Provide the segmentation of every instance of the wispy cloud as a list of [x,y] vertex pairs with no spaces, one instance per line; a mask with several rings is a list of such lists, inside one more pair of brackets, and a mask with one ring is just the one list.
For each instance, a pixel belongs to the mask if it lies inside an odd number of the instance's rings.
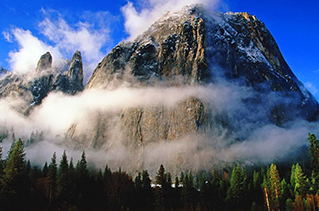
[[319,68],[315,70],[314,73],[317,73],[315,74],[319,73]]
[[13,41],[12,40],[12,36],[9,32],[5,31],[3,31],[2,34],[6,40],[8,42],[12,43]]
[[314,85],[310,82],[306,82],[305,85],[306,88],[313,94],[314,94],[314,95],[318,93],[318,89],[314,86],[316,85]]
[[140,0],[136,2],[138,6],[139,5],[141,9],[138,9],[132,2],[128,1],[128,3],[122,8],[122,12],[124,16],[125,20],[125,30],[129,35],[129,39],[133,39],[137,37],[141,33],[147,29],[151,24],[159,18],[166,12],[172,12],[180,10],[183,6],[194,4],[203,4],[206,8],[210,9],[214,9],[218,5],[220,1],[218,0]]
[[[9,31],[2,32],[3,35],[8,42],[16,42],[18,45],[18,49],[10,52],[9,55],[9,59],[10,67],[17,72],[24,73],[35,69],[39,57],[47,51],[50,51],[53,56],[54,65],[58,63],[63,59],[71,57],[76,50],[81,50],[84,64],[85,78],[88,79],[97,64],[107,53],[101,50],[111,43],[110,30],[110,23],[112,19],[112,15],[107,12],[85,12],[78,22],[73,24],[69,23],[65,17],[56,11],[52,10],[47,10],[41,9],[45,19],[38,23],[39,29],[38,33],[33,33],[28,30],[24,30],[18,27],[14,27]],[[35,36],[39,33],[45,36]]]
[[8,36],[12,36],[14,41],[18,44],[19,48],[18,50],[14,50],[9,53],[9,61],[11,69],[18,73],[26,73],[32,70],[35,70],[37,62],[41,55],[48,51],[50,51],[52,55],[56,58],[53,63],[56,65],[61,61],[57,58],[62,58],[62,55],[57,47],[50,46],[39,39],[33,35],[31,31],[27,30],[24,30],[20,28],[13,28],[10,32],[4,33]]

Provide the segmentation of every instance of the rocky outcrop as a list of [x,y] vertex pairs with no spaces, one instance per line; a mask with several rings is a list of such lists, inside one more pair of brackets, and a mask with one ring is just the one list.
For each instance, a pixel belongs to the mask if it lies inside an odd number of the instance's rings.
[[72,58],[68,72],[65,74],[60,74],[56,77],[55,81],[52,86],[52,90],[61,91],[65,93],[71,94],[75,94],[75,93],[83,90],[84,89],[83,82],[83,69],[81,53],[80,51],[76,51]]
[[[29,88],[32,93],[33,97],[33,103],[37,105],[41,103],[44,98],[52,91],[60,91],[64,93],[73,95],[78,92],[83,90],[83,70],[82,63],[81,52],[77,51],[73,56],[68,72],[66,74],[62,73],[58,73],[53,72],[45,74],[33,80],[30,85]],[[40,59],[38,63],[44,63],[45,59],[42,58],[49,58],[47,55],[50,53],[45,53]]]
[[[21,76],[11,72],[4,76],[0,81],[0,97],[17,96],[25,102],[22,108],[23,113],[28,113],[28,112],[32,106],[41,104],[42,100],[52,91],[61,91],[67,94],[75,94],[78,92],[83,90],[83,70],[82,65],[81,54],[78,50],[73,57],[69,70],[67,74],[55,72],[57,71],[52,68],[52,55],[48,52],[41,56],[38,62],[35,75],[32,77]],[[31,75],[35,73],[29,74]]]
[[78,84],[81,89],[83,89],[83,69],[81,53],[80,51],[76,51],[76,52],[73,56],[72,60],[71,61],[70,67],[68,71],[67,75],[73,82]]
[[46,53],[40,57],[40,58],[37,64],[36,71],[38,72],[44,70],[50,69],[52,66],[52,57],[50,53],[51,52],[48,52]]

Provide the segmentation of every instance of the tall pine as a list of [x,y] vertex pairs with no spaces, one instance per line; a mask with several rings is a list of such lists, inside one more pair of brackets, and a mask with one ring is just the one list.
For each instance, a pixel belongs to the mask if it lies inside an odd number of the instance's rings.
[[247,199],[247,176],[244,170],[244,169],[241,168],[239,164],[233,169],[230,182],[230,186],[227,192],[226,202],[227,206],[226,209],[235,210],[245,210],[248,208]]
[[47,176],[48,184],[48,193],[49,207],[51,207],[55,204],[54,203],[56,197],[56,193],[57,175],[57,168],[56,157],[56,153],[54,152],[49,165],[49,168]]
[[293,165],[291,175],[291,183],[293,190],[295,194],[296,195],[300,195],[304,198],[305,197],[308,190],[307,184],[306,181],[306,175],[304,175],[303,171],[300,165],[298,163],[295,165]]
[[267,205],[267,209],[270,210],[279,210],[280,208],[281,195],[282,193],[281,186],[281,182],[278,170],[276,165],[275,164],[271,164],[271,165],[267,171],[267,173],[264,179],[263,185],[265,197],[265,200]]
[[315,192],[317,192],[319,188],[319,141],[314,134],[310,134],[309,132],[308,136],[309,146],[309,152],[311,157],[312,171],[312,183],[314,191]]
[[88,209],[89,207],[90,192],[89,187],[90,189],[90,182],[87,164],[85,151],[83,151],[81,156],[81,160],[77,163],[76,168],[76,185],[78,197],[78,202],[80,209]]
[[60,162],[58,170],[57,185],[57,199],[61,202],[67,200],[68,200],[69,184],[69,169],[68,162],[67,158],[66,151],[64,151]]
[[18,209],[24,206],[26,202],[25,200],[27,199],[26,195],[28,195],[27,191],[27,176],[25,173],[26,166],[25,157],[25,152],[23,144],[20,138],[14,145],[14,148],[13,148],[4,170],[4,174],[1,180],[3,193],[7,196],[7,199],[4,203],[10,207],[10,209]]

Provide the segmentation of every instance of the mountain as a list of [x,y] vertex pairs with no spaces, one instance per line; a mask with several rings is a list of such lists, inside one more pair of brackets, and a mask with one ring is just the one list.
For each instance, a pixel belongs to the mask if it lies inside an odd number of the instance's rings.
[[[120,166],[132,169],[149,169],[155,172],[159,164],[164,164],[178,173],[183,169],[204,169],[216,164],[241,160],[245,162],[270,162],[290,156],[296,158],[295,151],[302,151],[308,131],[310,133],[319,117],[319,104],[294,74],[284,59],[276,42],[263,22],[256,17],[247,13],[220,13],[207,11],[199,5],[185,7],[176,13],[168,13],[154,23],[144,32],[134,40],[120,43],[98,64],[85,87],[83,85],[83,71],[81,54],[78,50],[63,72],[52,65],[53,56],[48,52],[41,57],[35,70],[23,76],[10,71],[0,78],[0,90],[1,106],[13,108],[19,112],[19,119],[22,113],[27,125],[37,134],[36,127],[49,128],[47,138],[32,136],[32,147],[46,148],[47,140],[67,148],[90,151],[97,160],[105,159],[114,166]],[[4,126],[10,117],[11,113],[3,118]],[[59,91],[65,94],[51,95]],[[2,99],[8,99],[2,105]]]
[[231,137],[235,140],[245,140],[255,129],[268,125],[274,125],[285,128],[297,120],[316,121],[318,117],[319,106],[317,101],[306,89],[293,73],[284,59],[275,40],[263,22],[254,16],[247,13],[209,13],[199,6],[188,6],[181,11],[174,13],[169,13],[157,21],[146,31],[133,41],[120,43],[98,64],[86,86],[86,90],[97,89],[109,89],[124,86],[143,88],[158,87],[207,87],[211,84],[231,87],[232,92],[240,95],[242,89],[248,96],[240,97],[238,105],[229,106],[237,109],[220,109],[208,100],[194,95],[190,96],[171,107],[163,105],[130,107],[129,105],[118,113],[100,112],[90,129],[84,133],[77,128],[79,123],[73,125],[68,132],[68,137],[83,145],[88,145],[99,148],[105,144],[112,136],[112,124],[119,124],[121,129],[121,138],[134,146],[138,146],[163,140],[177,140],[192,134],[222,134],[226,131],[226,136]]
[[2,67],[0,67],[0,77],[8,72],[7,70]]
[[35,71],[30,73],[26,75],[17,74],[13,72],[7,72],[0,81],[0,97],[3,98],[11,97],[16,98],[22,100],[22,105],[17,106],[22,114],[23,113],[28,114],[30,110],[36,105],[40,105],[42,101],[50,92],[55,91],[61,91],[64,93],[75,95],[74,94],[83,90],[84,89],[83,82],[83,71],[81,54],[78,50],[74,55],[70,65],[69,69],[66,74],[62,73],[58,71],[54,68],[52,68],[52,55],[48,52],[41,56],[39,60]]

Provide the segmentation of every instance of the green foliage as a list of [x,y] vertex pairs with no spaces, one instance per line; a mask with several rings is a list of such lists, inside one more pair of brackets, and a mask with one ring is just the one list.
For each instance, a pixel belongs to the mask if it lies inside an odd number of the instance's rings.
[[316,193],[319,189],[319,141],[314,134],[310,134],[309,132],[308,136],[309,146],[309,152],[311,157],[312,171],[312,180],[313,192]]
[[175,186],[177,189],[180,185],[179,179],[177,175],[175,178]]
[[265,193],[266,198],[267,206],[275,210],[279,210],[280,206],[281,196],[282,191],[280,186],[281,182],[278,170],[276,165],[275,164],[271,164],[267,171],[266,176],[264,180],[263,185]]
[[294,194],[296,195],[300,195],[303,197],[305,197],[308,189],[306,181],[306,174],[305,176],[300,165],[297,162],[297,164],[292,166],[291,179],[291,184],[293,188]]
[[[16,143],[15,137],[12,141],[9,151],[8,150],[7,155],[6,162],[8,162],[8,160],[9,160],[12,153],[15,147]],[[13,135],[14,137],[14,134]]]
[[61,202],[68,199],[69,185],[69,169],[67,157],[66,152],[64,151],[59,165],[57,179],[57,199]]
[[228,206],[227,205],[227,209],[233,210],[242,209],[248,209],[247,198],[248,189],[247,184],[248,186],[247,180],[247,176],[244,170],[239,166],[241,165],[238,165],[233,169],[230,182],[230,186],[227,192],[226,202]]
[[161,186],[165,185],[166,180],[165,169],[163,165],[161,164],[159,169],[156,174],[155,181],[157,185]]
[[57,175],[57,168],[56,157],[56,153],[54,152],[49,165],[49,170],[47,176],[48,186],[48,190],[47,194],[48,194],[49,205],[50,207],[53,203],[56,197],[56,193]]
[[154,196],[153,191],[151,185],[151,179],[150,179],[148,171],[144,170],[143,169],[142,175],[139,171],[134,181],[134,183],[136,194],[136,204],[134,205],[137,210],[153,210],[154,200]]
[[27,193],[27,178],[26,171],[25,152],[23,144],[20,138],[14,145],[10,154],[10,156],[7,162],[3,172],[3,176],[1,180],[2,188],[2,192],[6,197],[6,201],[3,201],[4,206],[8,206],[14,209],[18,209],[26,204],[27,200],[25,196]]
[[[255,168],[246,170],[239,165],[233,168],[229,177],[230,169],[196,172],[181,172],[180,177],[166,171],[163,165],[160,166],[153,181],[157,185],[152,187],[149,173],[145,170],[137,173],[134,182],[131,176],[120,169],[114,172],[106,165],[103,174],[101,169],[88,168],[85,152],[82,153],[81,158],[74,167],[72,157],[69,162],[65,150],[57,166],[56,152],[52,156],[50,164],[46,163],[41,167],[32,165],[32,161],[26,161],[24,147],[20,139],[13,143],[5,163],[2,159],[2,152],[0,147],[0,171],[0,182],[0,198],[1,210],[127,210],[220,210],[319,210],[319,195],[314,191],[316,178],[316,162],[315,158],[310,170],[306,165],[303,169],[299,164],[292,165],[290,173],[286,166],[279,166],[280,172],[275,164],[270,165],[266,170],[262,167],[259,171]],[[309,152],[316,158],[316,138],[312,135]],[[172,185],[173,175],[175,179],[175,189]]]
[[4,166],[4,162],[2,158],[2,148],[0,145],[0,181],[3,175]]
[[4,188],[13,193],[17,191],[20,187],[22,185],[21,182],[24,182],[23,178],[25,174],[26,163],[25,162],[25,153],[22,141],[19,138],[19,140],[15,145],[14,143],[14,148],[13,148],[5,168],[3,177],[2,181],[4,186]]

